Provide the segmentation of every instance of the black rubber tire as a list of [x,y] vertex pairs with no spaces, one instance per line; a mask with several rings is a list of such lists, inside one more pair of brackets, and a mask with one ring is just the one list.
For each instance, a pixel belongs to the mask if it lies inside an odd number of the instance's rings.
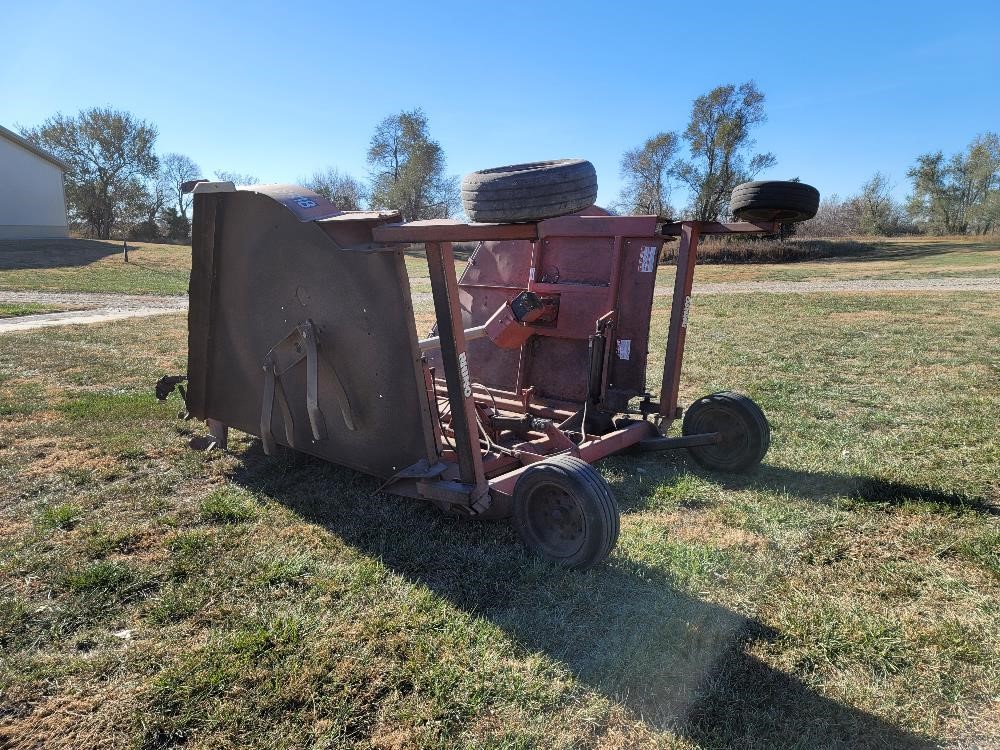
[[476,222],[529,222],[573,213],[593,205],[597,196],[596,170],[589,161],[578,159],[567,159],[506,166],[472,172],[464,177],[461,184],[461,195],[463,207],[470,220]]
[[770,426],[763,412],[757,404],[748,397],[734,392],[724,391],[705,396],[694,403],[685,412],[682,425],[683,436],[719,432],[724,436],[720,444],[690,447],[686,450],[700,466],[709,470],[734,473],[749,471],[760,463],[770,446]]
[[620,514],[614,498],[605,480],[591,465],[575,457],[565,455],[549,458],[529,466],[519,478],[513,491],[513,523],[524,545],[532,552],[561,565],[581,570],[593,567],[607,558],[617,541],[620,524]]
[[788,223],[804,221],[814,217],[818,209],[820,196],[816,188],[804,183],[788,181],[754,181],[738,185],[731,194],[730,210],[736,218],[754,222],[778,221]]

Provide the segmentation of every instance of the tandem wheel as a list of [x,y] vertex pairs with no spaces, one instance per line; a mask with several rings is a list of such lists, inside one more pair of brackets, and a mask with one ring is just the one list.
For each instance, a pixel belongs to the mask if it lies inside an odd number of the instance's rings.
[[591,465],[576,457],[561,455],[530,465],[519,478],[513,491],[513,523],[523,543],[532,552],[564,566],[579,569],[587,569],[605,560],[616,543],[619,531],[620,515],[614,498],[605,480]]
[[734,392],[724,391],[706,396],[698,400],[685,411],[682,426],[683,436],[717,432],[722,434],[722,441],[716,444],[691,447],[687,449],[694,460],[705,469],[724,472],[746,472],[758,466],[770,446],[770,426],[763,412],[757,404],[748,397]]

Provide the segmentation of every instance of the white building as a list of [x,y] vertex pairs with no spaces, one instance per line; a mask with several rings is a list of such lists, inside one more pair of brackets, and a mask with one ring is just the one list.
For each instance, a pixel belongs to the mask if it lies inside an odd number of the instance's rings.
[[68,238],[68,231],[63,176],[68,169],[68,165],[9,130],[0,125],[0,239],[49,238]]

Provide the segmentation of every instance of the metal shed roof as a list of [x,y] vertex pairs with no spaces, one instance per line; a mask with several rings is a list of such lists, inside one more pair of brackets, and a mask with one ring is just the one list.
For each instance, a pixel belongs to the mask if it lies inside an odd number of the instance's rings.
[[70,165],[56,157],[12,131],[0,125],[0,137],[3,137],[24,148],[58,167],[64,172],[70,171]]

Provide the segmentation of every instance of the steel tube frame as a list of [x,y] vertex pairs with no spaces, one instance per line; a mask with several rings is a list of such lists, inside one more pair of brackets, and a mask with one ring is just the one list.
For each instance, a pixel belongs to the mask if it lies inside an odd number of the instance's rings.
[[488,502],[488,487],[484,472],[475,402],[468,369],[466,339],[462,319],[455,265],[451,242],[427,242],[425,246],[440,341],[441,358],[452,416],[451,425],[454,433],[460,481],[473,487],[471,502],[474,508],[481,502]]
[[[489,509],[490,496],[509,496],[517,480],[533,461],[526,455],[520,459],[525,464],[486,480],[483,450],[480,444],[476,401],[468,371],[467,349],[468,333],[475,337],[476,329],[465,330],[462,323],[456,268],[450,240],[459,238],[496,239],[519,235],[517,239],[529,239],[533,231],[521,225],[514,231],[510,225],[426,225],[392,225],[375,229],[376,240],[387,242],[422,241],[425,247],[438,327],[440,350],[451,414],[449,425],[454,441],[460,482],[419,482],[405,490],[426,497],[434,496],[431,487],[448,485],[447,498],[467,497],[472,513]],[[680,236],[680,240],[665,358],[659,412],[668,422],[679,416],[678,401],[681,367],[686,336],[698,242],[702,234],[731,233],[765,233],[777,231],[777,224],[699,222],[693,221],[663,225],[659,237]],[[677,438],[663,438],[651,422],[641,421],[610,433],[590,438],[572,449],[585,461],[592,462],[633,445],[644,443],[652,450],[716,443],[720,439],[717,433]],[[490,455],[491,473],[511,459]],[[504,406],[522,406],[517,411],[526,410],[525,406],[504,398]],[[614,237],[618,253],[621,238]],[[549,409],[535,407],[534,411],[543,412]]]
[[678,253],[669,327],[662,382],[659,413],[669,421],[677,418],[677,404],[678,400],[681,368],[689,314],[697,247],[701,229],[701,222],[682,222],[680,229],[680,247]]
[[717,222],[686,221],[663,225],[659,236],[680,236],[680,246],[678,252],[667,344],[661,390],[659,413],[669,422],[679,417],[678,402],[681,369],[685,343],[699,238],[704,234],[730,234],[734,233],[755,234],[777,233],[779,226],[778,222],[753,223],[749,222],[723,223]]

